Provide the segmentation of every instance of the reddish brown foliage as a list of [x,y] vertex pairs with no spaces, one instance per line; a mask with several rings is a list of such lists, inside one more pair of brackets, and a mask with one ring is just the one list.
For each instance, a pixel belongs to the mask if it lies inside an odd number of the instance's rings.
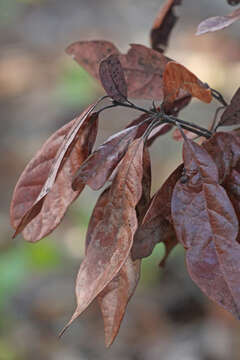
[[231,101],[230,105],[227,106],[224,112],[221,117],[221,119],[219,125],[225,126],[228,125],[235,125],[240,123],[240,88],[239,88],[234,95]]
[[[212,32],[223,29],[224,28],[229,26],[235,22],[240,19],[240,8],[237,9],[228,15],[222,16],[218,16],[209,18],[203,21],[198,25],[198,29],[197,30],[196,35],[201,35],[208,32]],[[235,0],[233,4],[237,4]]]
[[118,101],[125,101],[127,97],[127,87],[122,67],[117,55],[114,54],[101,61],[99,68],[99,75],[103,86],[107,94],[115,100]]
[[82,191],[84,186],[81,186],[76,194],[69,186],[74,173],[81,163],[86,159],[90,152],[95,141],[97,130],[97,115],[89,115],[96,104],[89,106],[80,116],[59,130],[47,141],[28,165],[22,174],[14,190],[11,206],[10,213],[12,225],[16,229],[15,236],[22,231],[26,240],[34,242],[49,234],[61,221],[68,207],[72,202]]
[[[193,280],[207,296],[239,318],[240,308],[240,234],[239,230],[240,212],[240,140],[239,129],[229,132],[216,132],[218,126],[239,124],[239,111],[240,89],[235,93],[229,106],[218,91],[210,88],[183,66],[171,60],[160,53],[167,44],[169,35],[176,20],[173,10],[180,0],[168,0],[158,16],[151,33],[153,49],[134,44],[126,54],[122,54],[112,43],[105,41],[76,42],[67,48],[67,52],[91,74],[100,81],[106,91],[108,104],[97,112],[93,112],[95,107],[100,101],[88,107],[81,116],[67,124],[50,137],[24,170],[15,188],[11,208],[11,219],[16,235],[21,231],[27,241],[37,241],[51,232],[61,221],[68,207],[79,195],[87,183],[94,191],[100,189],[108,181],[109,185],[101,194],[92,213],[86,237],[86,253],[79,270],[76,283],[77,308],[64,330],[87,308],[94,299],[98,299],[104,321],[105,341],[108,347],[116,337],[128,303],[139,281],[141,259],[151,254],[155,245],[161,242],[165,245],[166,253],[159,266],[164,265],[171,250],[179,243],[185,248],[188,271]],[[151,199],[151,161],[148,149],[154,141],[171,130],[176,125],[173,138],[184,140],[183,151],[183,163],[177,167]],[[126,107],[142,113],[124,129],[113,135],[92,152],[97,133],[99,113],[114,107]],[[179,111],[188,105],[193,96],[208,104],[213,97],[220,102],[224,111],[218,124],[214,121],[210,131],[197,124],[177,118]],[[230,16],[211,27],[207,23],[207,29],[216,29],[236,20],[239,9]],[[144,108],[131,102],[128,97],[153,100],[151,108]],[[201,146],[188,137],[201,136]],[[155,105],[154,100],[161,100],[161,104]],[[240,1],[228,1],[233,5]],[[202,143],[203,137],[208,139]]]
[[161,8],[159,13],[156,18],[151,31],[150,35],[152,48],[159,51],[160,52],[164,52],[164,51],[168,44],[168,39],[171,32],[178,18],[175,15],[173,10],[176,5],[180,5],[182,1],[183,0],[167,0],[163,7]]
[[212,98],[211,92],[207,84],[202,83],[195,75],[183,66],[175,62],[172,61],[167,64],[164,74],[163,78],[164,94],[164,101],[167,103],[171,103],[175,101],[179,96],[181,90],[189,93],[193,96],[199,99],[204,102],[208,103],[211,102]]

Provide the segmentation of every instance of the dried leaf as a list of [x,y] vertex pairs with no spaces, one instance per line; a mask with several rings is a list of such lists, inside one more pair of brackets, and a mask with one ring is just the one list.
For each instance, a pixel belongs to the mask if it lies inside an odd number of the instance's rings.
[[145,215],[141,225],[138,229],[134,237],[134,242],[132,250],[132,259],[140,259],[144,257],[150,256],[156,244],[160,242],[168,242],[168,239],[174,237],[174,230],[171,224],[171,202],[172,192],[175,185],[177,181],[182,175],[183,166],[181,164],[168,178],[161,187],[152,198],[150,205]]
[[71,188],[71,178],[76,170],[89,154],[95,141],[97,130],[97,113],[89,115],[96,104],[89,106],[80,116],[54,133],[47,141],[27,166],[23,172],[15,188],[13,195],[10,212],[11,220],[13,226],[16,230],[14,236],[23,231],[23,235],[26,240],[34,242],[39,240],[51,232],[61,221],[68,207],[82,191],[83,186],[74,193]]
[[119,272],[128,257],[132,246],[134,234],[137,228],[137,218],[135,208],[141,197],[142,191],[142,184],[141,186],[143,171],[142,167],[143,147],[143,139],[136,139],[130,146],[122,162],[118,172],[112,183],[109,194],[109,200],[104,209],[103,220],[98,223],[92,235],[92,239],[89,244],[87,250],[87,254],[81,264],[77,278],[76,285],[77,308],[71,319],[62,332],[63,333],[69,326],[89,305],[93,300],[110,282]]
[[[187,95],[186,95],[177,100],[176,100],[172,103],[164,103],[163,106],[164,112],[168,115],[170,115],[177,116],[181,110],[187,106],[190,102],[192,98],[193,97],[189,94]],[[181,89],[180,91],[180,95],[182,93]]]
[[219,123],[219,126],[234,125],[239,124],[240,122],[240,88],[239,88],[234,95],[231,101],[230,105],[227,106],[221,117],[221,119]]
[[162,53],[166,48],[168,44],[168,39],[171,32],[174,26],[178,19],[174,13],[174,7],[177,5],[181,5],[182,0],[167,0],[163,7],[160,10],[160,11],[157,16],[153,25],[150,35],[151,41],[151,45],[153,49],[158,51]]
[[99,77],[99,65],[102,60],[107,57],[113,54],[120,54],[119,50],[115,46],[115,45],[110,42],[106,41],[100,41],[83,41],[75,42],[68,46],[66,50],[67,54],[72,56],[74,60],[78,63],[88,72],[94,77],[98,79]]
[[191,277],[202,290],[213,300],[217,302],[229,311],[238,316],[240,307],[239,275],[239,266],[236,261],[236,256],[239,256],[240,246],[236,240],[238,232],[238,222],[236,215],[229,199],[225,191],[222,186],[218,184],[218,174],[216,166],[209,154],[200,146],[190,140],[184,143],[183,154],[187,181],[182,182],[179,180],[174,188],[172,200],[172,214],[175,228],[178,240],[183,244],[187,251],[186,258],[188,269]]
[[224,183],[226,178],[231,174],[232,168],[235,168],[237,164],[240,159],[240,145],[239,141],[236,136],[235,137],[233,133],[219,132],[214,134],[211,138],[203,143],[203,146],[211,156],[217,166],[219,174],[219,182],[220,184]]
[[200,35],[204,34],[208,32],[213,32],[227,27],[234,23],[236,21],[240,19],[240,8],[237,9],[231,13],[225,16],[217,16],[206,19],[199,24],[197,30],[196,35]]
[[98,296],[99,303],[104,321],[105,341],[106,347],[109,347],[113,342],[118,333],[120,326],[126,310],[127,305],[129,301],[134,293],[139,280],[140,272],[141,260],[132,261],[129,255],[127,259],[122,267],[119,273],[105,288]]
[[126,101],[127,97],[127,85],[125,79],[123,70],[120,62],[117,55],[114,54],[101,61],[99,68],[99,74],[101,82],[104,88],[107,93],[113,100],[122,102]]
[[[105,57],[113,54],[117,54],[122,66],[127,84],[128,94],[129,97],[143,99],[151,99],[163,100],[163,73],[167,64],[170,59],[159,53],[159,52],[142,45],[132,44],[127,54],[120,54],[119,50],[111,43],[103,41],[86,41],[84,42],[77,42],[70,45],[66,50],[68,54],[72,55],[75,60],[87,71],[97,79],[99,80],[99,64]],[[185,91],[179,94],[179,99],[184,98],[188,95]]]
[[106,182],[115,168],[123,157],[126,152],[129,145],[134,139],[140,137],[144,132],[148,125],[147,123],[141,124],[133,126],[125,129],[117,133],[112,136],[90,155],[78,170],[74,176],[72,184],[73,189],[76,190],[84,184],[86,184],[94,190],[100,189]]
[[191,94],[192,96],[197,98],[206,103],[210,103],[212,99],[211,91],[207,84],[202,83],[196,76],[182,65],[171,60],[166,66],[163,76],[164,96],[164,102],[171,103],[175,101],[179,96],[180,90],[185,91]]

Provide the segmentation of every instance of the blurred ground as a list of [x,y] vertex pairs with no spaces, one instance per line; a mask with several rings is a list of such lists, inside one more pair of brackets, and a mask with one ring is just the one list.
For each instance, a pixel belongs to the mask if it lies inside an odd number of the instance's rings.
[[[0,360],[83,360],[87,359],[166,360],[234,360],[240,358],[239,325],[232,317],[204,297],[187,275],[184,263],[183,252],[180,247],[171,255],[165,270],[159,270],[157,265],[162,255],[162,248],[158,245],[151,258],[144,261],[141,284],[129,305],[127,314],[116,341],[110,350],[104,349],[103,325],[96,305],[91,306],[61,340],[57,340],[57,334],[71,314],[75,304],[74,291],[74,282],[83,251],[84,236],[90,212],[96,199],[97,194],[87,190],[69,212],[61,226],[47,239],[34,245],[24,243],[20,236],[15,241],[11,241],[11,231],[8,218],[8,209],[12,191],[17,179],[25,165],[48,136],[60,126],[71,119],[103,91],[71,58],[64,54],[64,48],[74,40],[105,39],[115,42],[124,52],[130,42],[148,44],[149,30],[159,8],[163,1],[157,0],[98,0],[0,0],[0,148],[1,186],[0,221]],[[239,24],[237,23],[228,29],[196,38],[194,33],[199,22],[209,16],[225,14],[233,10],[224,0],[200,1],[183,0],[183,6],[177,9],[180,19],[172,35],[167,55],[186,65],[204,81],[220,91],[228,100],[239,85],[240,65]],[[181,159],[181,144],[176,144],[168,135],[155,143],[152,149],[152,158],[154,165],[154,191]],[[117,113],[110,111],[101,120],[101,130],[98,143],[118,129],[120,121],[124,125],[137,115],[124,111]],[[181,113],[182,118],[206,124],[211,120],[216,104],[205,105],[193,100],[192,105]]]

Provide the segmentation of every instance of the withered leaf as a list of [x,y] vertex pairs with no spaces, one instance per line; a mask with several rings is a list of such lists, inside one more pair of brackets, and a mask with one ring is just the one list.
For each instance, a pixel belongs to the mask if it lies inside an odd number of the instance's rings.
[[126,101],[127,97],[127,85],[125,79],[123,70],[120,62],[117,55],[114,54],[101,61],[99,68],[99,74],[101,82],[104,88],[107,93],[113,100],[122,102]]
[[[151,99],[163,100],[163,73],[167,63],[171,60],[157,51],[142,45],[136,44],[132,44],[127,54],[120,54],[119,50],[111,43],[103,41],[84,41],[71,44],[66,50],[68,54],[72,55],[75,60],[87,71],[97,79],[99,80],[99,64],[105,57],[113,54],[117,54],[122,66],[127,84],[128,94],[129,97],[141,99]],[[179,94],[179,99],[186,97],[187,93],[183,92]]]
[[183,165],[180,165],[168,178],[164,183],[160,189],[156,192],[152,199],[148,209],[143,219],[142,223],[138,229],[134,237],[134,242],[132,250],[132,255],[133,259],[137,259],[149,256],[152,252],[156,244],[160,242],[166,243],[174,238],[174,230],[171,224],[171,202],[172,192],[177,180],[181,177],[183,169]]
[[[140,275],[140,267],[141,263],[139,260],[135,261],[132,261],[130,254],[118,274],[104,289],[98,296],[98,300],[104,320],[105,337],[105,341],[107,348],[111,345],[118,333],[122,319],[125,313],[127,305],[136,288]],[[146,208],[150,200],[151,180],[151,172],[149,152],[145,146],[143,156],[143,170],[142,187],[143,185],[142,195],[136,209],[139,222],[146,210]],[[107,204],[110,188],[108,188],[101,194],[92,214],[87,233],[87,245],[91,240],[91,236],[97,223],[103,219],[104,212],[104,208]]]
[[71,179],[74,173],[81,163],[86,159],[90,152],[95,141],[97,130],[97,113],[90,115],[96,104],[92,104],[80,116],[56,132],[43,146],[27,166],[23,172],[15,188],[11,204],[10,213],[11,221],[13,226],[16,230],[14,236],[15,236],[24,230],[23,235],[26,240],[34,242],[49,234],[61,221],[68,207],[79,194],[82,190],[83,186],[79,188],[77,193],[74,193],[71,188]]
[[211,156],[217,166],[219,174],[219,182],[221,185],[230,174],[232,170],[237,164],[240,159],[240,144],[238,138],[232,133],[221,132],[217,132],[208,140],[203,143],[203,146]]
[[172,204],[172,216],[178,240],[182,243],[187,251],[186,256],[186,261],[190,275],[203,292],[236,316],[239,316],[240,305],[239,276],[238,278],[239,268],[235,256],[239,256],[240,246],[236,240],[238,232],[238,221],[232,205],[225,191],[222,186],[218,184],[218,174],[216,166],[214,162],[207,152],[199,145],[188,139],[184,144],[183,150],[184,164],[187,177],[187,182],[178,181],[173,191]]
[[[104,322],[105,336],[105,343],[108,348],[111,345],[118,333],[128,302],[133,294],[138,282],[140,274],[140,261],[132,262],[130,255],[129,255],[126,261],[118,273],[97,297],[101,310]],[[109,200],[109,196],[110,188],[107,188],[100,196],[92,213],[88,228],[86,239],[86,250],[93,237],[94,231],[99,222],[101,222],[104,218],[104,210]]]
[[108,139],[97,149],[91,154],[81,166],[78,170],[74,176],[72,184],[73,189],[76,190],[84,184],[88,185],[94,190],[98,190],[103,186],[110,176],[114,169],[118,164],[123,157],[126,152],[129,145],[134,139],[140,137],[144,132],[147,126],[147,123],[140,124],[132,126],[125,129],[115,134]]
[[[193,97],[189,94],[188,94],[173,102],[169,103],[164,103],[163,106],[164,112],[168,115],[170,115],[177,116],[179,112],[189,104],[192,98]],[[180,92],[181,94],[181,91]]]
[[178,18],[177,17],[174,13],[174,7],[181,4],[182,0],[167,0],[164,5],[160,10],[155,20],[150,34],[151,44],[152,48],[160,52],[164,52],[164,51],[168,44],[168,39],[171,32]]
[[140,275],[140,271],[141,261],[139,260],[133,261],[129,255],[127,259],[122,267],[119,273],[105,288],[98,296],[98,300],[101,310],[104,322],[105,340],[106,347],[109,347],[113,342],[118,333],[120,326],[126,310],[127,305],[129,301],[134,293],[139,280]]
[[240,19],[240,8],[237,9],[228,15],[222,16],[217,16],[206,19],[199,24],[197,30],[196,35],[200,35],[204,34],[208,32],[213,32],[227,27],[234,23],[236,21]]
[[144,143],[141,138],[133,141],[123,159],[118,172],[114,179],[109,192],[109,200],[104,209],[103,220],[98,223],[92,235],[92,239],[88,246],[86,256],[81,264],[77,278],[76,285],[77,308],[71,319],[62,332],[63,333],[68,327],[89,305],[119,272],[128,257],[132,246],[134,234],[137,228],[137,218],[135,208],[141,197],[142,191],[142,185],[143,167],[142,169],[143,147]]
[[72,56],[74,60],[78,63],[88,72],[94,77],[98,79],[99,77],[99,65],[102,60],[107,57],[113,54],[119,55],[120,53],[119,51],[112,42],[97,40],[92,41],[81,41],[75,42],[68,46],[66,50],[67,54]]
[[210,103],[212,99],[211,91],[207,84],[202,83],[195,75],[182,65],[174,61],[170,61],[166,66],[163,76],[164,96],[164,102],[171,103],[175,101],[179,96],[180,90],[188,92],[188,93],[206,103]]
[[238,88],[231,101],[230,105],[227,106],[221,117],[221,119],[219,123],[219,126],[234,125],[239,124],[240,122],[240,88]]

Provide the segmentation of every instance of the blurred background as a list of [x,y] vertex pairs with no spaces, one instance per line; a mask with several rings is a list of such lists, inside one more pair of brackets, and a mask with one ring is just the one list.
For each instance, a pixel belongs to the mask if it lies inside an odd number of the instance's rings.
[[[11,240],[12,230],[9,224],[8,208],[14,186],[22,170],[44,141],[58,128],[81,112],[83,108],[103,93],[99,85],[63,51],[67,45],[76,40],[104,39],[114,42],[122,51],[126,51],[129,43],[141,43],[149,46],[149,31],[156,15],[164,1],[158,0],[0,0],[0,164],[1,168],[0,183],[1,191],[0,216],[0,360],[84,360],[88,359],[165,360],[232,360],[240,358],[240,327],[238,322],[204,296],[186,273],[183,249],[179,246],[173,251],[164,270],[157,268],[163,254],[163,246],[157,245],[152,256],[143,261],[141,282],[129,306],[118,336],[110,351],[104,348],[103,324],[96,303],[91,306],[60,340],[56,337],[59,331],[70,317],[75,306],[74,284],[78,268],[83,256],[84,239],[89,218],[98,194],[87,189],[70,209],[58,229],[47,238],[36,244],[27,244],[20,236],[15,240]],[[179,20],[172,34],[167,55],[182,63],[229,99],[239,86],[240,72],[239,22],[225,30],[199,37],[194,35],[199,22],[210,16],[227,14],[233,10],[224,0],[183,1],[183,5],[176,8]],[[153,192],[157,189],[181,160],[181,143],[176,143],[169,134],[155,142],[151,150],[153,165]],[[98,144],[138,115],[124,110],[120,112],[108,110],[101,119]],[[181,118],[206,125],[211,121],[217,104],[206,105],[193,100],[191,105],[181,113]]]

